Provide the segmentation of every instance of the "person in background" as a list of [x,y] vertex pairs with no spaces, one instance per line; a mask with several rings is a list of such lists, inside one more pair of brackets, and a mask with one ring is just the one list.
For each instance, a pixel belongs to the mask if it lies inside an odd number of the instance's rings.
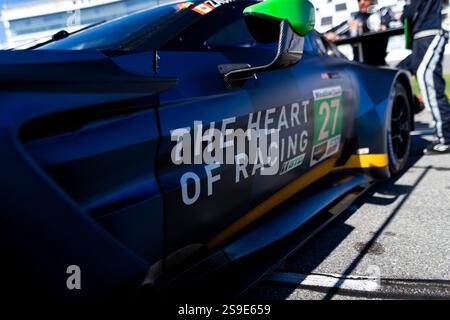
[[436,126],[436,131],[437,139],[423,150],[424,155],[432,155],[450,153],[450,107],[448,99],[445,92],[446,83],[443,77],[443,69],[442,64],[445,46],[448,42],[449,34],[442,29],[442,18],[443,0],[411,0],[405,5],[402,20],[406,18],[412,27],[413,40],[412,45],[412,52],[410,61],[412,70],[417,79],[424,104],[432,113]]
[[[325,34],[326,38],[331,41],[337,40],[346,37],[355,36],[369,32],[378,31],[386,31],[390,22],[394,19],[392,11],[390,9],[384,8],[379,11],[380,16],[379,27],[375,30],[371,29],[368,22],[372,14],[369,10],[373,4],[373,0],[358,0],[359,10],[349,21],[346,21],[335,27]],[[374,42],[366,42],[361,45],[357,44],[353,46],[354,61],[361,61],[367,64],[376,65],[385,65],[386,50],[388,43],[388,39]]]

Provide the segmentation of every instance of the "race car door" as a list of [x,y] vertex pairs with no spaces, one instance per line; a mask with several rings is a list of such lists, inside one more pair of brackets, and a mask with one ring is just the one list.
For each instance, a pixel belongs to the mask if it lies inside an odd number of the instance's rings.
[[[229,89],[218,69],[219,65],[236,64],[264,65],[274,58],[278,44],[259,45],[248,32],[242,14],[243,8],[253,2],[237,2],[223,5],[213,10],[200,12],[203,18],[182,32],[158,51],[158,73],[163,76],[176,76],[180,80],[177,87],[160,95],[159,120],[162,139],[157,167],[160,183],[165,195],[167,255],[179,252],[189,253],[203,246],[214,247],[226,241],[246,225],[245,221],[236,228],[228,229],[244,218],[251,209],[260,204],[270,195],[293,181],[321,161],[339,153],[341,140],[334,138],[334,145],[314,162],[310,161],[314,140],[314,88],[325,89],[322,94],[340,98],[343,94],[342,86],[336,86],[336,80],[320,77],[325,70],[319,63],[320,57],[305,58],[315,67],[309,67],[304,63],[296,67],[258,74],[237,88]],[[249,154],[235,153],[230,164],[225,157],[223,162],[206,164],[202,157],[207,149],[208,143],[202,140],[208,129],[217,129],[224,135],[233,130],[250,128],[279,129],[279,151],[273,159],[277,164],[276,171],[263,175],[264,165],[248,163]],[[337,137],[342,127],[342,111],[331,115],[336,119],[332,138]],[[300,72],[302,81],[299,86]]]

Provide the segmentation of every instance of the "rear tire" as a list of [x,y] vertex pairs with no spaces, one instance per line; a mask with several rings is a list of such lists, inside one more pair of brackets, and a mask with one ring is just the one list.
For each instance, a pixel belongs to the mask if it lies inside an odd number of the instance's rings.
[[387,132],[387,137],[388,147],[387,145],[389,160],[389,169],[392,175],[397,175],[402,172],[405,168],[409,157],[411,145],[411,139],[410,134],[412,125],[411,120],[411,107],[407,92],[401,83],[396,83],[395,88],[395,92],[392,109],[389,118]]

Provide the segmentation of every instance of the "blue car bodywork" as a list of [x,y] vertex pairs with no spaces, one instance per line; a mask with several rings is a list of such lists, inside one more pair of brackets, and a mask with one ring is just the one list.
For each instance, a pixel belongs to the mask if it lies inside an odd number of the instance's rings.
[[[145,283],[157,288],[166,274],[199,252],[201,259],[223,253],[229,261],[246,256],[285,236],[305,223],[338,195],[370,179],[385,179],[390,177],[389,154],[390,122],[397,86],[404,88],[410,105],[412,97],[408,74],[398,70],[361,65],[347,60],[317,33],[312,32],[305,39],[305,50],[302,60],[293,67],[258,74],[238,88],[229,89],[217,66],[238,63],[260,65],[271,61],[278,44],[258,44],[245,27],[242,10],[255,1],[209,1],[209,10],[198,11],[199,2],[172,4],[138,13],[87,30],[34,50],[0,52],[0,81],[1,227],[0,236],[7,259],[4,266],[10,275],[8,282],[20,292],[28,285],[26,291],[57,296],[94,298],[134,292]],[[195,121],[225,129],[246,129],[252,124],[279,129],[282,144],[280,172],[275,175],[264,175],[254,166],[238,172],[236,165],[174,164],[171,160],[172,142],[171,131],[180,128],[194,129]],[[271,215],[271,210],[329,174],[343,171],[353,173],[359,178],[339,185],[339,190],[324,188],[308,198],[284,220],[269,222],[259,229],[251,226],[254,221]],[[332,133],[334,146],[319,139],[325,121],[319,105],[326,101],[327,91],[338,100],[340,110],[328,116],[337,118],[337,132]],[[68,267],[72,265],[80,266],[82,290],[67,289]],[[114,40],[110,39],[115,27],[118,33]]]

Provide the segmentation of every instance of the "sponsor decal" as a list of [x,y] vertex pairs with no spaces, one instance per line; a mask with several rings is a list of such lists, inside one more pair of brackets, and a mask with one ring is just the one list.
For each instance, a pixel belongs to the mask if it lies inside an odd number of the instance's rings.
[[[176,170],[177,182],[180,191],[177,195],[185,206],[193,206],[207,198],[222,194],[224,189],[229,190],[230,186],[244,184],[256,176],[271,176],[279,182],[287,181],[294,175],[302,176],[317,164],[338,153],[342,140],[343,110],[343,91],[341,85],[314,90],[311,98],[275,107],[263,107],[258,111],[237,117],[226,118],[211,122],[194,121],[181,128],[171,130],[171,150],[170,154],[173,166],[187,166],[186,169]],[[258,179],[255,181],[270,181]]]
[[327,157],[332,155],[338,152],[340,141],[341,136],[340,135],[333,138],[332,138],[328,141],[327,156]]
[[192,8],[192,10],[202,15],[204,15],[210,12],[224,4],[232,2],[234,0],[208,0]]
[[311,165],[312,165],[326,158],[325,156],[327,152],[327,149],[328,143],[326,142],[321,144],[313,146],[312,158],[311,161]]
[[342,89],[339,85],[334,87],[326,88],[313,91],[314,99],[313,109],[314,111],[314,135],[312,155],[311,157],[310,164],[312,166],[338,152],[341,140],[343,107],[342,106]]
[[182,2],[184,3],[180,3],[176,5],[176,6],[178,10],[182,10],[186,9],[195,3],[193,2]]
[[204,15],[214,10],[215,8],[207,3],[203,3],[193,8],[192,10],[202,15]]
[[[205,123],[195,120],[192,127],[179,128],[171,131],[171,141],[175,143],[171,151],[171,161],[176,166],[183,165],[202,164],[204,169],[203,174],[192,171],[185,172],[180,178],[182,200],[185,205],[194,205],[203,195],[212,196],[215,192],[220,182],[225,178],[228,182],[230,177],[224,177],[223,173],[226,169],[222,166],[231,165],[235,168],[231,183],[238,184],[256,175],[267,176],[281,175],[302,166],[310,149],[313,128],[311,119],[311,99],[251,113],[241,118],[234,117],[223,119],[217,122]],[[201,176],[206,176],[206,185],[201,182]],[[283,166],[280,171],[280,163]]]
[[[189,169],[179,176],[182,202],[189,206],[196,204],[199,200],[209,197],[222,190],[222,184],[240,184],[255,176],[281,176],[295,170],[300,176],[311,167],[338,153],[342,140],[343,102],[341,85],[313,91],[313,98],[280,106],[269,108],[242,116],[223,119],[216,122],[204,123],[198,120],[184,128],[179,128],[171,131],[171,140],[174,144],[171,151],[171,159],[174,166],[189,165]],[[202,165],[202,170],[198,167],[190,165]],[[232,169],[230,174],[230,164]]]
[[328,73],[321,73],[321,78],[324,80],[329,80],[330,78]]
[[310,100],[298,102],[249,114],[244,118],[233,117],[205,124],[201,121],[194,121],[193,126],[171,130],[171,140],[177,143],[172,147],[171,158],[174,165],[189,164],[211,164],[215,163],[226,164],[235,164],[235,156],[242,153],[246,154],[250,164],[258,163],[262,153],[264,160],[270,159],[273,151],[277,152],[275,157],[280,163],[292,159],[305,152],[310,142],[309,116]]
[[331,98],[342,97],[342,90],[341,86],[337,86],[333,87],[315,90],[313,92],[315,102],[316,101],[323,99],[327,99]]
[[358,155],[365,155],[370,154],[370,149],[368,148],[361,148],[357,150],[356,153]]
[[281,168],[280,175],[282,175],[302,165],[304,161],[306,154],[302,154],[288,161],[284,162]]

